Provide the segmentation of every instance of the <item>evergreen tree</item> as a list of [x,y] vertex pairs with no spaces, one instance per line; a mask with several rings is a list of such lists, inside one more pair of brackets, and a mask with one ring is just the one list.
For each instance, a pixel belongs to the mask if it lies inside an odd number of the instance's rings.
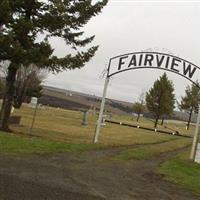
[[[94,46],[83,52],[79,50],[79,47],[84,47],[92,42],[94,38],[94,36],[84,38],[83,36],[84,32],[80,30],[91,18],[101,12],[102,8],[106,5],[107,0],[100,0],[95,3],[90,0],[49,0],[45,1],[33,0],[19,0],[15,1],[11,0],[1,0],[0,5],[0,61],[9,61],[8,74],[6,78],[6,84],[5,93],[1,110],[1,128],[4,130],[9,130],[8,123],[14,92],[14,86],[18,68],[22,65],[26,67],[33,64],[40,68],[45,68],[54,72],[59,72],[65,70],[69,70],[83,67],[85,63],[89,61],[94,55],[98,48],[98,46]],[[68,53],[62,58],[53,55],[54,50],[51,46],[49,39],[53,37],[62,38],[68,46],[72,47],[74,51],[72,54]],[[44,39],[42,41],[38,39],[39,37]]]
[[153,86],[146,94],[146,103],[148,110],[155,114],[156,120],[154,126],[154,128],[156,128],[158,123],[159,118],[163,115],[169,115],[173,113],[173,111],[175,103],[175,99],[173,83],[169,80],[165,72],[164,75],[159,78],[159,79],[155,81]]
[[137,123],[139,121],[140,117],[141,114],[144,113],[145,109],[146,111],[145,100],[145,95],[146,94],[142,93],[139,98],[138,102],[135,102],[133,105],[133,110],[137,115]]
[[193,112],[198,112],[198,106],[200,98],[200,86],[199,82],[196,82],[196,86],[195,84],[190,85],[192,86],[187,86],[185,92],[185,96],[181,98],[181,102],[179,107],[184,110],[188,112],[189,112],[189,116],[187,126],[187,130],[189,129]]

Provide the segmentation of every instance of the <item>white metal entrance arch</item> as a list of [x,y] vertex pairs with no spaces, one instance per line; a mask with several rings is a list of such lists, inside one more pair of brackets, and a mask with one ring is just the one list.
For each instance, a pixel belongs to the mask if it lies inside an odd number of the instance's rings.
[[[95,132],[94,143],[97,143],[98,141],[104,109],[107,90],[108,85],[110,77],[122,72],[130,70],[139,69],[159,69],[172,72],[185,78],[191,82],[199,87],[196,83],[197,80],[200,80],[200,68],[196,65],[186,60],[170,54],[155,52],[136,52],[134,53],[129,53],[110,58],[105,81],[103,93],[100,110],[96,128]],[[190,158],[194,161],[195,157],[198,141],[198,136],[200,120],[200,103],[199,105],[199,111],[196,126],[193,142]]]

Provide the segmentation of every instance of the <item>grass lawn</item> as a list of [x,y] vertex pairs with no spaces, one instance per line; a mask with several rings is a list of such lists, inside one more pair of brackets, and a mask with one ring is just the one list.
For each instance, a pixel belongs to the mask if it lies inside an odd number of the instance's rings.
[[[48,107],[43,108],[45,109],[40,108],[38,109],[34,127],[32,134],[33,135],[48,139],[49,140],[65,142],[70,143],[92,143],[96,124],[97,116],[89,116],[89,122],[88,126],[81,126],[82,118],[82,113],[80,112],[54,108]],[[107,124],[101,131],[99,143],[110,146],[128,145],[137,144],[157,143],[159,142],[171,140],[173,137],[169,135],[161,134],[156,134],[153,132],[127,127],[116,125],[111,124]],[[34,110],[24,105],[20,110],[15,109],[13,115],[18,115],[22,116],[21,127],[10,127],[16,132],[25,135],[29,134],[29,130],[31,123]]]
[[[186,130],[186,122],[179,121],[175,120],[165,120],[163,126],[161,126],[161,120],[159,120],[158,124],[157,129],[164,130],[170,132],[174,132],[178,131],[179,133],[184,135],[188,135],[192,136],[195,130],[195,124],[191,123],[190,128],[189,130]],[[154,122],[153,120],[141,117],[138,123],[136,120],[137,119],[136,117],[122,116],[114,116],[114,120],[115,118],[118,122],[119,121],[131,124],[143,126],[149,128],[153,128],[154,126]]]
[[[43,152],[66,151],[73,149],[88,149],[102,146],[107,147],[114,146],[131,145],[150,144],[147,146],[141,146],[126,149],[114,158],[117,159],[122,160],[137,159],[146,159],[163,152],[175,150],[191,144],[191,139],[159,133],[128,127],[106,123],[108,124],[101,129],[100,139],[98,145],[93,145],[93,140],[97,117],[98,116],[89,116],[89,123],[86,127],[81,125],[83,113],[77,111],[73,111],[48,107],[38,109],[34,127],[30,138],[30,127],[32,120],[34,109],[33,109],[25,105],[19,110],[15,109],[13,115],[19,115],[22,117],[21,126],[11,126],[17,136],[12,135],[11,139],[4,134],[4,138],[0,137],[1,143],[0,152],[15,152]],[[153,122],[148,122],[148,120],[142,119],[146,125],[152,126]],[[128,120],[128,116],[115,116],[119,119]],[[22,148],[18,147],[22,146]]]
[[63,142],[49,141],[48,140],[34,137],[26,137],[24,136],[22,137],[18,135],[8,133],[0,132],[0,152],[4,154],[18,154],[43,153],[70,152],[77,152],[84,151],[101,148],[102,146],[103,145],[85,144],[68,144]]
[[158,171],[159,173],[164,175],[166,179],[175,183],[176,183],[184,188],[189,189],[192,191],[197,193],[200,194],[200,165],[192,162],[188,160],[189,154],[189,152],[182,154],[171,159],[162,164],[162,165]]
[[191,145],[191,140],[187,138],[183,138],[177,139],[179,138],[174,138],[173,140],[162,143],[155,144],[151,145],[146,145],[128,149],[121,152],[113,158],[116,160],[130,160],[135,159],[137,160],[148,159],[161,153],[173,151],[177,149],[183,148],[189,145]]

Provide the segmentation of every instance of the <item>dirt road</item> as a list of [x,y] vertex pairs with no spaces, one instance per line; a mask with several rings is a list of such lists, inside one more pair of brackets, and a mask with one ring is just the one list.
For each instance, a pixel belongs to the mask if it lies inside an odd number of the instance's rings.
[[166,181],[160,176],[154,173],[155,169],[166,159],[175,154],[176,153],[166,153],[149,160],[139,161],[119,162],[110,160],[109,158],[119,152],[121,149],[109,149],[107,150],[98,150],[77,154],[62,153],[62,154],[18,156],[10,156],[0,155],[0,200],[196,200],[200,200],[200,197],[186,191],[171,183]]

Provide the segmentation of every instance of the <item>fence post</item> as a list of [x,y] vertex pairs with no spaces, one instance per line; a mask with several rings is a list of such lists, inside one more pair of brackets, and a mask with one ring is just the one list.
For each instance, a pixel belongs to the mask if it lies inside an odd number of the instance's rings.
[[194,161],[196,156],[197,147],[198,143],[199,131],[200,117],[200,102],[199,105],[198,114],[197,121],[195,131],[193,139],[192,147],[190,157],[191,160]]

